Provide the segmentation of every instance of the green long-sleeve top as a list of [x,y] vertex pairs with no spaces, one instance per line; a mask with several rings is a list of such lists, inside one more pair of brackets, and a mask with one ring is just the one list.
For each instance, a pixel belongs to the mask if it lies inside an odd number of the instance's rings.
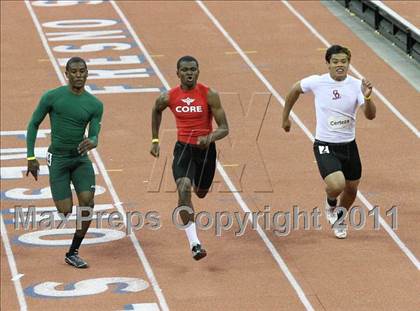
[[27,127],[27,157],[33,157],[36,137],[39,126],[47,114],[49,114],[51,126],[51,142],[50,149],[52,153],[64,154],[77,152],[77,147],[84,138],[84,134],[87,126],[89,123],[88,138],[97,143],[98,139],[103,111],[103,105],[101,101],[91,94],[86,91],[79,95],[72,92],[68,86],[63,86],[47,91],[42,97]]

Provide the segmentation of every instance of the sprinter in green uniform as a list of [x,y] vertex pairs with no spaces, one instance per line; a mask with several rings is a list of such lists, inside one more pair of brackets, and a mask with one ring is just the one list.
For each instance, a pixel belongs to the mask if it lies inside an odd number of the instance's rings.
[[[103,104],[96,97],[89,93],[84,88],[88,74],[87,65],[81,57],[72,57],[66,64],[66,76],[68,80],[68,85],[59,87],[46,92],[42,97],[28,125],[27,132],[27,151],[28,169],[26,175],[31,173],[37,181],[39,167],[39,163],[35,157],[34,152],[35,142],[39,126],[47,114],[49,114],[51,126],[51,142],[47,155],[47,164],[49,168],[49,178],[52,196],[59,213],[67,217],[72,213],[73,202],[70,182],[74,186],[82,212],[81,215],[85,217],[91,216],[94,204],[95,176],[92,163],[86,153],[97,146],[103,109]],[[85,268],[89,266],[78,254],[78,250],[92,220],[83,220],[76,230],[69,250],[65,256],[65,262],[78,268]],[[83,134],[89,124],[88,137]]]

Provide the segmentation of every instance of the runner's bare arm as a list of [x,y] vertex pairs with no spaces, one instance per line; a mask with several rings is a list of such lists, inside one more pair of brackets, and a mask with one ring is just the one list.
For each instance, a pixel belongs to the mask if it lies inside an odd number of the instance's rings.
[[167,92],[165,92],[160,95],[156,100],[155,104],[152,110],[152,145],[150,151],[150,152],[154,157],[158,157],[159,155],[159,150],[160,152],[158,137],[159,139],[159,130],[161,122],[162,116],[162,112],[168,107],[169,103],[169,97]]
[[289,132],[291,127],[291,123],[289,117],[291,111],[294,105],[299,97],[303,92],[300,84],[300,80],[294,84],[292,88],[289,92],[286,97],[285,104],[283,111],[282,120],[282,128],[287,132]]
[[229,134],[229,128],[228,123],[225,112],[221,104],[219,94],[215,91],[210,88],[207,97],[207,101],[218,127],[215,131],[206,136],[202,136],[198,137],[197,144],[203,147],[206,148],[210,145],[210,143],[214,142],[223,138]]
[[373,120],[376,116],[376,107],[374,103],[371,98],[372,91],[373,87],[371,82],[363,78],[361,88],[364,98],[365,102],[362,106],[362,109],[366,118],[370,120]]

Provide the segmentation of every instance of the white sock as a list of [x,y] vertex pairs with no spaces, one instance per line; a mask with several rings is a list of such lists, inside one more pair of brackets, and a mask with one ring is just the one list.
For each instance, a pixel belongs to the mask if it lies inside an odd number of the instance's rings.
[[200,242],[198,238],[196,229],[196,225],[197,224],[193,223],[189,225],[185,230],[188,240],[189,240],[190,248],[192,248],[193,244],[200,244]]

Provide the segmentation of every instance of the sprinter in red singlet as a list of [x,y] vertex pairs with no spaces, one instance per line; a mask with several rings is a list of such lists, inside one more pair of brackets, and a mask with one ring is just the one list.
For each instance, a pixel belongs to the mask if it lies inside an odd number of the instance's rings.
[[[155,157],[159,157],[159,131],[163,110],[169,107],[175,116],[178,132],[178,140],[175,145],[172,169],[178,192],[178,206],[175,212],[179,213],[182,220],[194,259],[198,260],[206,256],[206,252],[202,247],[197,235],[191,193],[192,187],[199,198],[205,198],[212,184],[216,166],[216,150],[215,141],[222,139],[229,134],[228,124],[218,93],[204,85],[197,82],[199,74],[199,67],[198,62],[194,57],[184,56],[177,61],[177,75],[180,80],[180,85],[160,95],[157,99],[152,111],[152,139],[151,154]],[[213,131],[212,126],[213,116],[217,124],[217,129]]]

